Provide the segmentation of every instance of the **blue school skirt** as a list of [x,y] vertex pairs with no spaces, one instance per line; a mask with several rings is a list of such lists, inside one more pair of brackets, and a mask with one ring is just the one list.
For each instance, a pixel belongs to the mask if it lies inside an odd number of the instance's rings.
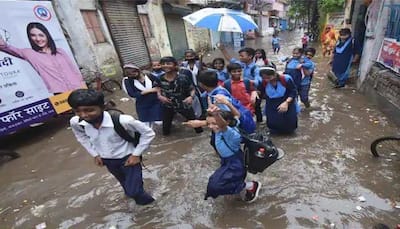
[[226,195],[239,194],[245,187],[245,182],[246,172],[244,164],[244,155],[242,151],[241,151],[231,156],[226,158],[221,158],[221,165],[211,176],[208,183],[207,188],[207,192],[205,196],[205,200],[209,197],[215,198],[221,195]]

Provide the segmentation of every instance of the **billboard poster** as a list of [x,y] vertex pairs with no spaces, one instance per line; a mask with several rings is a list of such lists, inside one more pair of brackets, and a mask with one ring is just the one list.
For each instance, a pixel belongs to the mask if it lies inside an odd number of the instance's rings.
[[84,81],[63,33],[50,1],[0,1],[0,13],[5,20],[0,20],[0,136],[37,122],[43,121],[57,113],[61,113],[70,109],[66,102],[69,93],[75,89],[85,87]]
[[378,57],[377,61],[382,64],[389,68],[398,73],[400,73],[400,42],[398,42],[394,39],[386,38],[384,38]]

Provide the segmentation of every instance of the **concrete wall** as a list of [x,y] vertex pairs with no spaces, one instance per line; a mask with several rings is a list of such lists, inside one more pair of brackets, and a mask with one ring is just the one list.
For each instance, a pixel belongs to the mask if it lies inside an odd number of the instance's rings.
[[210,49],[212,45],[211,44],[210,34],[208,30],[208,29],[201,28],[195,27],[185,21],[185,28],[187,37],[188,45],[189,48],[197,51]]
[[162,0],[153,0],[148,2],[146,5],[138,6],[139,12],[145,12],[149,15],[149,19],[152,31],[154,38],[150,43],[148,42],[147,44],[152,57],[153,58],[155,57],[153,49],[158,49],[159,54],[162,58],[162,56],[172,56],[172,52],[171,47],[169,40],[167,28],[165,19],[164,14],[162,8]]
[[[391,1],[385,0],[387,1],[375,1],[369,6],[375,10],[369,12],[371,12],[371,18],[369,22],[368,20],[367,27],[368,32],[364,42],[363,53],[360,62],[359,77],[358,84],[359,88],[366,78],[368,73],[373,65],[377,59],[382,43],[386,29],[387,22],[389,17],[389,7],[383,7],[382,8],[383,4],[387,4]],[[380,15],[372,15],[374,13]],[[372,28],[375,30],[371,31],[371,29]]]
[[[102,12],[96,9],[96,0],[87,0],[83,1],[79,0],[54,0],[53,5],[60,22],[67,33],[69,38],[69,42],[74,54],[76,60],[79,66],[92,70],[99,70],[103,67],[106,66],[114,69],[114,75],[121,75],[122,71],[117,53],[116,52]],[[80,10],[97,10],[106,40],[106,43],[94,44],[87,30],[82,16]],[[107,71],[112,72],[107,69]]]

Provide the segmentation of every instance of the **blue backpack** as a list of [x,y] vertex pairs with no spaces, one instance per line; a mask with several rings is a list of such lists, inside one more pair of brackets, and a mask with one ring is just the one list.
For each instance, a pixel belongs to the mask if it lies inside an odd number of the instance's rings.
[[251,112],[241,104],[238,100],[231,96],[231,95],[225,88],[219,87],[218,88],[218,89],[213,91],[212,96],[214,96],[218,94],[221,94],[231,99],[232,103],[232,104],[240,113],[240,119],[239,117],[240,123],[239,128],[243,130],[247,133],[249,134],[254,133],[256,129],[256,125],[253,119],[253,116]]

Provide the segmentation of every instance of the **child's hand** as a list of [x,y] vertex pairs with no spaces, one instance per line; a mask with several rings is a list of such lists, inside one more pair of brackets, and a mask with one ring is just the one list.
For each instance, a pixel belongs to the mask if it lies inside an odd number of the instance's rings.
[[256,100],[259,99],[259,96],[257,91],[255,91],[251,93],[251,95],[250,100],[252,104],[255,104]]
[[129,156],[124,165],[125,166],[133,166],[139,163],[140,163],[140,158],[141,157],[132,155],[130,156]]
[[95,164],[98,166],[102,167],[103,166],[103,162],[100,156],[96,156],[94,159]]
[[171,103],[171,99],[168,98],[164,96],[160,95],[159,94],[158,99],[163,103]]
[[214,96],[215,100],[216,103],[219,104],[224,104],[226,105],[230,103],[226,96],[219,94]]
[[298,64],[296,67],[296,69],[301,69],[302,68],[302,64]]
[[218,115],[220,113],[220,109],[217,105],[213,104],[207,109],[207,112],[211,113],[213,116]]
[[281,103],[278,107],[277,109],[279,113],[282,113],[287,112],[288,108],[288,102],[284,101],[286,102]]
[[192,96],[191,96],[187,97],[187,98],[183,100],[183,104],[184,103],[189,105],[192,104],[193,100]]

